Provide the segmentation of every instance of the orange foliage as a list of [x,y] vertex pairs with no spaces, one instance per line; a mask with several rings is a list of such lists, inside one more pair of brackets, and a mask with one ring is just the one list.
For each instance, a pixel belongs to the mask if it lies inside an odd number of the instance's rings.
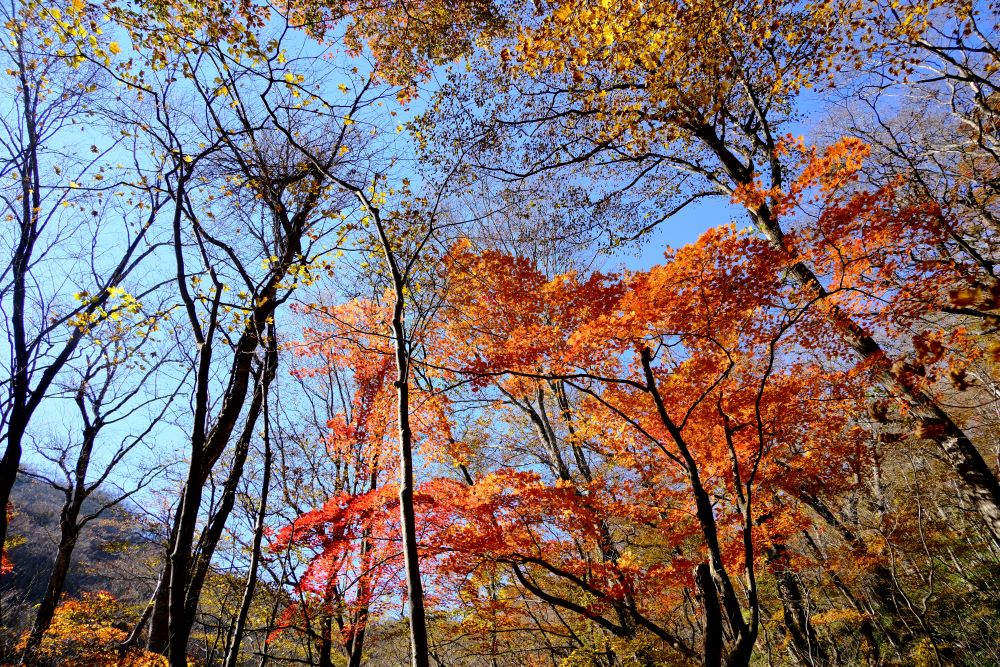
[[[667,254],[667,263],[642,272],[584,276],[569,273],[548,280],[527,261],[490,251],[476,254],[467,242],[454,247],[448,258],[448,310],[433,363],[473,382],[480,392],[497,386],[513,400],[552,392],[554,382],[573,392],[574,402],[562,416],[570,446],[586,443],[592,468],[551,477],[540,469],[494,468],[470,485],[439,479],[423,487],[433,502],[425,507],[424,524],[437,527],[432,542],[440,552],[437,575],[460,583],[459,598],[497,623],[518,623],[517,600],[486,585],[514,567],[522,585],[540,596],[546,588],[570,609],[615,631],[615,615],[623,604],[647,618],[660,619],[679,613],[693,594],[692,568],[712,555],[707,530],[718,531],[723,568],[737,574],[761,559],[769,546],[797,534],[810,519],[796,499],[802,494],[852,484],[848,473],[864,460],[863,432],[850,426],[863,392],[851,374],[820,367],[810,359],[806,345],[825,324],[780,279],[779,266],[791,260],[750,234],[729,227],[710,230],[695,244]],[[496,402],[488,405],[494,436],[503,439],[503,422],[517,423],[517,413]],[[659,414],[639,361],[644,349],[650,354],[652,375],[670,421]],[[703,486],[714,501],[713,527],[697,517],[695,485]],[[753,532],[749,553],[743,535]]]
[[[39,661],[61,665],[65,667],[165,667],[167,662],[164,656],[133,648],[123,651],[119,646],[125,641],[136,618],[136,613],[132,605],[119,601],[109,593],[101,591],[94,593],[85,593],[78,599],[65,600],[57,608],[50,627],[44,636],[35,656]],[[24,635],[22,642],[28,638]]]
[[[337,474],[330,482],[335,492],[320,506],[301,515],[272,535],[271,552],[297,550],[311,555],[309,563],[294,585],[291,603],[279,621],[277,632],[307,632],[313,624],[336,615],[340,629],[339,644],[348,648],[369,623],[389,609],[395,597],[405,591],[402,579],[402,554],[399,549],[398,501],[398,452],[395,446],[397,418],[394,386],[395,363],[390,340],[381,334],[392,312],[370,301],[356,300],[340,306],[313,307],[309,312],[314,325],[304,329],[304,340],[291,346],[301,363],[292,373],[302,379],[319,378],[336,382],[340,389],[339,398],[328,396],[330,412],[322,442]],[[447,458],[453,450],[442,398],[415,392],[411,417],[420,444],[427,455]]]
[[977,307],[988,310],[1000,305],[995,296],[994,281],[977,262],[956,252],[944,257],[941,250],[959,233],[959,222],[935,201],[906,192],[906,185],[900,178],[879,189],[862,189],[857,185],[858,175],[869,152],[868,146],[855,139],[845,139],[821,151],[788,141],[784,146],[799,158],[800,174],[785,191],[744,188],[734,197],[745,204],[755,199],[768,198],[772,210],[788,231],[786,241],[792,255],[787,261],[804,261],[822,278],[830,295],[817,305],[825,309],[838,308],[869,332],[878,332],[890,338],[908,337],[914,349],[913,368],[920,372],[916,384],[929,391],[937,380],[963,368],[980,354],[964,327],[951,327],[948,331],[927,329],[927,318],[956,307]]

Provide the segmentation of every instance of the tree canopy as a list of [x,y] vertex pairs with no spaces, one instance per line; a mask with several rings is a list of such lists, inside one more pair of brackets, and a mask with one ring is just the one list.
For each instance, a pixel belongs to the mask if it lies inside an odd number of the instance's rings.
[[0,127],[0,323],[6,343],[0,387],[0,544],[0,665],[542,667],[1000,665],[1000,116],[1000,14],[995,3],[954,0],[662,0],[198,1],[12,0],[2,11]]

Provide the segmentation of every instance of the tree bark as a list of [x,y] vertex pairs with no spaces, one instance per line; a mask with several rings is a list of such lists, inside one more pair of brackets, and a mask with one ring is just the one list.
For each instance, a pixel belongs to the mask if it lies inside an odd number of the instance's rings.
[[320,639],[320,647],[318,667],[333,667],[332,654],[333,650],[332,629],[332,618],[328,615],[324,617],[323,622]]
[[148,651],[166,655],[169,645],[169,609],[170,569],[168,565],[168,560],[164,560],[164,565],[157,588],[154,594],[150,616],[150,627],[146,645]]
[[402,285],[398,284],[392,325],[395,342],[397,373],[395,384],[397,395],[398,440],[401,466],[400,475],[400,510],[411,636],[411,660],[413,667],[429,667],[428,645],[422,584],[420,577],[419,558],[413,497],[414,486],[412,446],[412,432],[409,417],[409,360],[403,320],[403,295]]
[[821,667],[828,664],[828,660],[811,624],[806,610],[804,598],[794,572],[789,569],[787,550],[784,545],[778,544],[767,550],[766,557],[777,584],[778,595],[782,604],[784,623],[789,635],[789,651],[799,664],[811,667]]
[[724,641],[723,632],[722,613],[711,572],[711,568],[708,563],[700,563],[695,570],[695,581],[704,616],[704,632],[702,644],[702,659],[704,667],[721,667]]

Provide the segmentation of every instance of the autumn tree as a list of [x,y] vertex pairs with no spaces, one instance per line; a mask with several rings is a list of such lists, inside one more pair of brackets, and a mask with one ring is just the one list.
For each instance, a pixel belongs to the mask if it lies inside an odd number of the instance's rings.
[[[81,429],[78,437],[71,436],[68,443],[50,443],[40,446],[38,453],[56,469],[51,472],[31,471],[24,473],[39,478],[62,493],[65,497],[60,516],[60,533],[55,560],[44,597],[38,607],[25,648],[29,653],[37,649],[60,601],[79,536],[89,523],[144,490],[162,469],[162,465],[150,466],[148,471],[138,474],[128,488],[110,491],[107,499],[91,510],[83,512],[84,504],[128,463],[136,451],[149,451],[149,439],[161,426],[160,422],[176,396],[176,388],[162,381],[162,392],[148,389],[155,386],[151,380],[170,364],[170,350],[160,344],[155,331],[164,312],[136,318],[139,308],[130,313],[113,312],[105,322],[87,329],[88,345],[75,372],[70,373],[64,400],[71,400],[78,412]],[[145,427],[136,433],[127,435],[113,448],[107,442],[116,427],[144,419]],[[135,461],[135,470],[141,470],[144,464]]]
[[[196,583],[184,594],[177,582],[186,580],[192,538],[198,519],[201,489],[230,437],[244,408],[252,356],[291,282],[311,279],[310,268],[316,258],[311,249],[341,214],[336,192],[361,193],[367,189],[367,175],[333,176],[348,160],[366,170],[364,155],[344,156],[363,147],[356,124],[358,113],[375,104],[381,94],[372,88],[372,79],[411,85],[431,64],[467,49],[466,27],[489,22],[489,8],[466,2],[442,21],[426,21],[440,11],[430,4],[400,30],[393,13],[361,3],[347,8],[289,5],[287,18],[271,16],[268,6],[245,6],[233,13],[226,5],[179,5],[153,5],[140,12],[116,7],[115,18],[128,29],[134,46],[142,51],[148,68],[176,73],[177,78],[154,76],[157,83],[152,91],[141,73],[123,75],[140,96],[152,100],[160,126],[152,133],[160,155],[181,171],[168,187],[175,208],[174,227],[179,289],[199,351],[193,449],[205,452],[204,461],[194,460],[177,520],[169,574],[163,577],[163,591],[170,591],[171,617],[183,627],[198,599]],[[266,272],[257,278],[230,244],[209,232],[190,202],[190,193],[206,189],[197,170],[218,156],[239,168],[223,188],[223,200],[252,195],[261,204],[265,217],[273,218],[257,236],[263,247],[253,261],[264,260]],[[363,39],[373,48],[377,61],[372,78],[354,77],[351,91],[341,82],[347,103],[309,86],[308,72],[296,71],[285,55],[283,41],[295,23],[321,39],[346,21],[348,51],[359,53]],[[233,278],[245,287],[239,297],[250,305],[235,308],[234,360],[226,397],[211,428],[206,423],[212,338],[219,332],[218,320],[228,284],[219,278],[208,257],[220,252],[233,266]],[[181,226],[183,220],[194,222],[192,240],[213,283],[208,293],[188,292]],[[185,124],[165,93],[173,87],[200,98],[206,121],[199,130]],[[414,660],[421,660],[419,576],[410,594],[415,603]],[[165,637],[162,613],[154,612],[151,636],[159,649]],[[172,632],[171,658],[180,661],[187,631]],[[251,401],[245,433],[251,434],[257,414]],[[198,309],[203,303],[210,322],[204,331]],[[203,569],[211,555],[211,548],[200,558]],[[197,146],[190,144],[189,129],[194,129]],[[216,517],[224,524],[228,509]],[[201,50],[204,57],[194,58],[193,49]],[[258,203],[249,201],[248,212]]]
[[[616,226],[619,239],[639,235],[694,203],[713,196],[735,197],[754,226],[776,248],[794,258],[796,250],[786,241],[789,230],[768,198],[745,199],[738,195],[749,188],[783,192],[793,179],[795,164],[783,159],[782,140],[805,89],[830,84],[842,70],[857,69],[868,55],[889,52],[895,72],[908,71],[908,58],[891,49],[893,36],[903,34],[917,44],[932,27],[927,6],[917,3],[884,16],[867,3],[750,3],[733,7],[712,2],[658,5],[655,10],[578,2],[554,2],[532,9],[516,4],[510,12],[517,25],[509,41],[496,45],[497,56],[484,55],[483,72],[504,72],[463,86],[461,81],[444,88],[444,105],[457,109],[453,115],[428,115],[425,128],[440,135],[444,146],[477,144],[483,171],[505,179],[535,178],[569,168],[582,170],[579,178],[597,178],[590,205],[620,216],[626,222]],[[864,364],[881,368],[877,378],[924,426],[921,432],[940,446],[994,539],[1000,534],[1000,483],[971,438],[943,406],[898,369],[897,360],[849,310],[834,304],[828,310],[842,340]],[[837,291],[816,268],[803,260],[792,268],[805,294],[826,298]],[[497,102],[484,102],[476,86],[497,90]],[[497,145],[516,157],[516,165],[495,158]],[[966,26],[966,14],[954,9],[955,21]]]
[[[313,128],[311,140],[324,142],[327,169],[343,160],[349,136],[347,121],[328,131],[329,117],[316,120],[311,110],[295,103],[302,77],[272,60],[258,60],[257,69],[238,69],[220,46],[198,62],[177,62],[163,73],[167,79],[177,73],[179,93],[200,95],[207,124],[184,127],[185,117],[176,115],[171,94],[153,98],[162,122],[148,130],[155,151],[175,174],[163,180],[172,200],[176,281],[189,334],[195,345],[190,466],[172,532],[170,552],[150,630],[150,648],[168,652],[177,664],[185,662],[186,646],[204,579],[232,508],[235,491],[277,362],[274,320],[278,308],[301,282],[309,282],[330,247],[327,237],[336,226],[340,203],[330,196],[329,182],[322,170],[301,163],[293,148],[281,143],[281,127]],[[201,515],[203,489],[231,444],[236,454],[223,484],[227,490],[195,543]],[[339,112],[347,117],[362,104],[364,89]],[[216,387],[222,387],[221,403],[213,397]],[[263,95],[254,107],[242,102]],[[228,368],[221,379],[216,375],[220,368]]]
[[[671,664],[807,666],[994,663],[1000,565],[1000,487],[996,463],[1000,288],[996,277],[997,8],[960,2],[845,0],[628,4],[581,0],[418,2],[67,2],[62,5],[14,4],[3,12],[9,93],[0,140],[9,263],[1,289],[10,358],[0,429],[5,442],[0,498],[7,502],[18,468],[56,488],[55,513],[52,533],[54,565],[37,609],[8,608],[4,624],[27,664],[374,664],[606,667]],[[140,557],[103,578],[114,591],[136,566],[153,592],[145,608],[77,585],[106,564],[79,560],[109,508],[156,518],[126,537]],[[685,222],[709,231],[678,250],[656,247]]]
[[350,665],[362,665],[368,624],[379,617],[387,594],[398,586],[401,573],[398,523],[384,518],[395,502],[391,493],[398,459],[394,434],[394,397],[391,385],[392,356],[377,336],[365,343],[348,332],[371,327],[385,318],[385,310],[356,303],[315,314],[316,325],[306,331],[307,340],[297,349],[306,362],[296,374],[311,385],[320,428],[313,436],[324,442],[326,462],[323,468],[331,477],[317,508],[302,512],[280,531],[269,547],[273,550],[309,549],[309,561],[293,592],[294,603],[283,613],[278,633],[302,633],[317,644],[320,665],[331,665],[334,652],[344,652]]
[[79,599],[64,600],[55,611],[50,627],[36,651],[38,660],[43,664],[55,664],[71,666],[98,665],[120,665],[130,667],[160,667],[166,663],[162,656],[135,649],[124,652],[120,651],[119,644],[126,634],[122,627],[127,626],[133,610],[106,592],[86,594]]
[[[16,3],[3,9],[4,30],[2,52],[6,65],[9,106],[5,109],[2,166],[4,181],[5,246],[9,249],[2,288],[6,336],[10,342],[1,419],[5,448],[0,470],[0,505],[8,505],[29,428],[66,366],[76,357],[90,327],[109,318],[128,317],[138,302],[125,288],[127,279],[153,254],[159,240],[149,231],[165,200],[157,194],[134,187],[113,160],[119,150],[129,150],[130,138],[110,131],[100,142],[80,141],[81,128],[90,124],[109,127],[97,112],[105,93],[101,69],[81,63],[63,47],[59,27],[71,21],[89,24],[96,17],[81,2],[65,6]],[[96,39],[86,47],[89,58],[105,58],[110,45]],[[0,543],[7,538],[7,518],[0,515]]]
[[[618,645],[649,665],[657,657],[639,641],[646,632],[680,655],[714,664],[747,664],[761,624],[756,567],[765,547],[794,526],[796,510],[770,494],[790,480],[788,463],[801,448],[829,447],[831,456],[816,464],[837,466],[832,441],[808,445],[793,423],[826,423],[809,437],[833,437],[846,428],[856,396],[835,390],[849,386],[838,373],[827,376],[794,359],[781,339],[809,312],[809,300],[798,305],[773,277],[773,264],[781,258],[764,242],[751,243],[740,234],[723,232],[707,236],[696,248],[685,249],[663,267],[619,281],[598,274],[581,281],[571,274],[547,280],[523,260],[486,252],[481,257],[457,250],[451,260],[453,305],[441,364],[484,385],[506,376],[499,388],[501,403],[524,415],[538,434],[540,455],[554,484],[542,484],[538,472],[502,469],[487,473],[482,483],[467,476],[468,495],[447,484],[437,490],[443,513],[456,497],[462,520],[440,519],[451,556],[444,566],[464,573],[482,560],[511,567],[517,583],[549,605],[593,622],[626,644]],[[628,536],[654,523],[680,545],[693,539],[700,545],[691,555],[679,547],[672,566],[659,549],[647,552]],[[829,392],[829,411],[791,417],[787,396],[810,392],[797,382],[813,382],[815,392]],[[685,609],[702,619],[697,637],[661,618],[670,607],[682,609],[696,597],[702,609]],[[646,586],[662,586],[668,571],[680,577],[659,596]],[[717,291],[718,285],[741,284],[745,289]],[[668,508],[688,507],[682,521]],[[589,544],[599,559],[576,551]],[[755,248],[749,259],[742,259],[747,247]]]

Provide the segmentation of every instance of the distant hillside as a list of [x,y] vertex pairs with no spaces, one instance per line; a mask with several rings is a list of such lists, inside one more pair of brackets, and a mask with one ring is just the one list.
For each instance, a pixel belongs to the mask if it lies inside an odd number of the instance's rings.
[[[81,534],[75,550],[65,594],[76,595],[83,591],[107,590],[119,598],[137,602],[147,600],[155,583],[152,565],[159,558],[160,550],[150,540],[149,534],[138,515],[121,508],[117,508],[88,523]],[[25,609],[35,604],[43,595],[52,566],[59,537],[59,518],[64,497],[61,492],[44,483],[22,477],[15,486],[12,496],[15,511],[10,534],[20,543],[9,551],[14,571],[2,577],[0,588],[5,610]],[[84,503],[83,514],[92,512],[107,500],[98,495]]]

